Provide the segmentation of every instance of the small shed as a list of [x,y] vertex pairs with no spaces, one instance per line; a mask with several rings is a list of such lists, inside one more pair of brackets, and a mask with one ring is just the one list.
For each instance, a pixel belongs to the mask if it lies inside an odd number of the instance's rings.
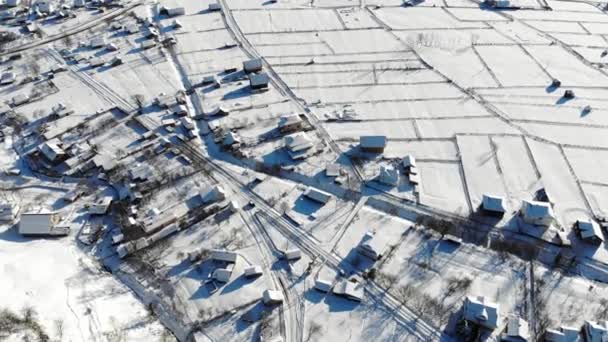
[[284,251],[284,258],[289,261],[294,260],[300,259],[301,257],[301,251],[298,249],[289,249],[291,250]]
[[212,278],[220,282],[222,282],[226,283],[230,281],[232,275],[232,271],[231,269],[223,268],[219,268],[215,269],[212,275]]
[[183,15],[185,14],[185,8],[183,7],[173,7],[175,8],[170,8],[166,9],[166,11],[167,15],[171,17]]
[[529,224],[543,226],[548,227],[554,222],[555,218],[551,204],[547,202],[531,201],[526,200],[522,201],[521,214],[524,221]]
[[229,263],[235,263],[237,259],[238,254],[235,252],[224,250],[212,250],[211,249],[210,254],[212,260],[228,262]]
[[263,293],[263,303],[266,305],[273,305],[282,303],[284,299],[282,292],[277,290],[265,290]]
[[327,193],[312,187],[308,187],[304,193],[304,196],[312,200],[322,204],[326,204],[331,198],[331,195]]
[[106,40],[102,37],[98,37],[91,39],[91,41],[89,43],[89,47],[93,49],[101,48],[106,46]]
[[326,166],[325,173],[327,177],[339,177],[341,174],[341,167],[339,164],[333,163],[335,164],[330,164]]
[[491,302],[482,296],[477,297],[467,296],[464,301],[463,313],[463,317],[465,320],[491,330],[495,329],[500,325],[499,304]]
[[212,3],[211,2],[208,6],[208,11],[212,12],[215,11],[221,11],[221,9],[222,9],[220,4],[216,2]]
[[64,150],[59,146],[60,142],[55,140],[53,141],[48,141],[44,143],[39,147],[39,151],[50,161],[53,162],[62,159],[66,154]]
[[488,194],[484,194],[482,198],[481,209],[485,212],[489,214],[500,216],[504,215],[506,211],[504,204],[504,200],[503,197]]
[[243,71],[246,73],[252,73],[261,71],[263,67],[263,64],[261,58],[257,58],[249,60],[243,62]]
[[141,44],[141,48],[142,50],[146,50],[152,48],[156,46],[156,42],[152,40],[147,40],[142,43]]
[[529,325],[527,321],[518,316],[510,316],[507,322],[507,326],[505,331],[502,335],[502,341],[511,342],[527,342],[530,338]]
[[13,83],[16,81],[16,76],[14,72],[9,71],[2,74],[2,75],[0,78],[0,83],[1,85],[5,85]]
[[269,83],[270,80],[268,75],[265,73],[261,73],[259,74],[250,74],[249,77],[250,88],[254,90],[263,90],[268,89]]
[[88,210],[90,215],[101,215],[106,214],[110,206],[114,199],[110,196],[105,196],[96,202],[90,205]]
[[336,285],[333,289],[334,294],[346,297],[347,299],[359,302],[362,301],[364,294],[364,290],[363,286],[358,283],[353,282],[345,280]]
[[382,257],[382,252],[384,248],[384,244],[371,232],[368,232],[364,237],[357,247],[357,251],[361,254],[370,258],[373,260],[377,260]]
[[416,160],[414,156],[412,155],[407,155],[403,158],[402,163],[402,164],[406,172],[410,172],[408,171],[412,168],[417,168]]
[[202,202],[206,204],[210,203],[219,202],[225,200],[226,196],[226,192],[224,188],[219,185],[217,185],[212,187],[204,189],[204,190],[199,193]]
[[262,275],[263,273],[262,267],[258,265],[254,265],[252,266],[247,267],[244,269],[244,273],[245,277],[250,278],[256,277]]
[[7,203],[4,203],[0,204],[0,221],[12,221],[15,217],[15,211],[17,211],[13,209],[13,206]]
[[327,293],[330,292],[333,286],[332,282],[331,281],[318,278],[315,280],[314,288],[319,291]]
[[384,136],[360,136],[360,147],[363,152],[372,153],[383,153],[387,143],[387,138]]
[[586,219],[580,219],[576,221],[576,226],[581,238],[582,239],[587,242],[597,245],[601,244],[604,240],[604,238],[600,226],[594,221]]

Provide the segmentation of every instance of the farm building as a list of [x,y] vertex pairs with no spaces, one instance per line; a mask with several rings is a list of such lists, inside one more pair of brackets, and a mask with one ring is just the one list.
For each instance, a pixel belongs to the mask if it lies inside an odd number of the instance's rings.
[[280,117],[278,125],[278,130],[282,133],[296,132],[302,128],[303,121],[299,114],[293,113],[294,114],[285,115]]
[[601,244],[604,240],[603,234],[602,234],[600,226],[595,222],[591,220],[584,219],[582,220],[577,220],[576,227],[580,235],[581,239],[594,244]]
[[310,199],[322,204],[326,204],[331,198],[331,195],[322,191],[316,189],[312,187],[308,187],[306,191],[304,192],[304,196]]
[[226,283],[229,282],[232,276],[233,269],[235,265],[231,263],[224,268],[219,268],[215,269],[212,275],[212,278],[218,281]]
[[482,198],[481,209],[485,212],[489,214],[501,216],[506,212],[504,205],[504,199],[499,196],[484,194]]
[[265,290],[263,293],[263,303],[267,305],[273,305],[282,303],[284,298],[282,292],[277,290]]
[[543,226],[548,227],[554,222],[555,218],[552,207],[549,202],[529,201],[525,200],[522,202],[521,213],[522,217],[524,221],[529,224]]
[[258,72],[262,70],[263,66],[261,58],[258,58],[249,60],[243,62],[243,71],[246,73],[251,73]]
[[464,301],[463,314],[464,320],[492,330],[496,329],[500,325],[499,308],[499,304],[488,301],[485,297],[477,297],[467,296]]
[[61,235],[61,236],[69,234],[69,227],[58,226],[60,219],[59,215],[52,212],[46,213],[25,213],[21,215],[20,221],[18,227],[19,233],[23,235]]
[[360,136],[360,147],[362,152],[373,153],[383,153],[387,143],[387,138],[384,136]]
[[381,257],[384,246],[380,243],[379,239],[375,238],[374,232],[367,232],[364,237],[357,247],[357,251],[361,254],[370,258],[374,260],[378,260]]

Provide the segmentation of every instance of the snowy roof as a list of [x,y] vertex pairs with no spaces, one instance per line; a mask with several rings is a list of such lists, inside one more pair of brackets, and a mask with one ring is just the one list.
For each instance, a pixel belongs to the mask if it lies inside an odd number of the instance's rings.
[[308,197],[308,198],[323,204],[325,204],[331,199],[331,195],[322,191],[312,187],[308,187],[306,191],[304,192],[304,196]]
[[225,189],[221,186],[217,185],[209,188],[207,188],[200,192],[200,196],[202,201],[205,203],[210,203],[224,200],[225,199],[226,193]]
[[588,220],[577,220],[577,226],[580,232],[581,238],[586,240],[587,239],[598,239],[602,241],[604,240],[601,230],[600,226],[594,221]]
[[608,340],[608,321],[594,322],[596,321],[585,321],[583,329],[584,329],[586,336],[586,341],[593,342],[604,342]]
[[234,132],[230,131],[228,132],[227,132],[223,140],[223,144],[228,146],[242,142],[241,141],[240,137]]
[[352,300],[359,301],[363,300],[364,292],[363,286],[357,283],[352,282],[345,280],[335,285],[332,293],[345,296]]
[[94,38],[89,42],[89,46],[92,48],[97,48],[102,47],[106,45],[106,42],[104,38],[102,37],[96,37],[98,38]]
[[341,166],[338,164],[333,163],[335,164],[330,164],[326,166],[326,176],[331,177],[336,177],[340,176]]
[[59,216],[55,213],[50,212],[46,213],[26,213],[22,214],[19,223],[19,233],[21,234],[42,235],[51,234],[52,229],[59,221]]
[[360,136],[360,144],[362,148],[383,148],[385,147],[387,142],[387,138],[384,136]]
[[504,201],[503,197],[486,194],[484,194],[482,198],[482,208],[487,211],[497,212],[504,213],[506,210],[504,206]]
[[247,267],[244,269],[244,273],[246,277],[251,277],[261,275],[263,272],[262,267],[258,265],[255,265]]
[[464,303],[463,314],[465,320],[475,323],[490,329],[494,329],[497,328],[500,322],[499,315],[499,304],[488,301],[485,297],[478,297],[466,296]]
[[51,161],[53,161],[58,157],[65,154],[65,152],[62,148],[58,146],[59,141],[47,141],[41,145],[39,149],[42,154],[48,159]]
[[219,269],[215,269],[212,275],[213,279],[214,279],[221,282],[227,282],[231,279],[232,271],[227,269],[221,268],[217,268]]
[[184,15],[185,13],[185,8],[183,7],[176,7],[174,8],[169,8],[166,10],[168,15],[171,16]]
[[394,186],[398,185],[399,181],[399,174],[398,170],[393,167],[391,167],[381,166],[380,171],[378,177],[378,181],[383,184]]
[[579,329],[563,326],[558,329],[547,329],[543,337],[545,341],[550,342],[578,342],[582,341],[579,333]]
[[289,260],[293,260],[298,259],[301,257],[301,251],[298,249],[293,249],[285,251],[284,250],[284,255],[285,259]]
[[302,120],[299,114],[295,113],[292,114],[284,115],[280,117],[278,125],[279,128],[289,127],[295,125],[299,125],[302,121]]
[[211,11],[217,11],[221,10],[221,5],[218,3],[210,3],[208,7],[208,10]]
[[300,132],[301,133],[296,133],[285,136],[284,141],[286,148],[292,152],[296,152],[308,149],[312,147],[313,143],[306,133]]

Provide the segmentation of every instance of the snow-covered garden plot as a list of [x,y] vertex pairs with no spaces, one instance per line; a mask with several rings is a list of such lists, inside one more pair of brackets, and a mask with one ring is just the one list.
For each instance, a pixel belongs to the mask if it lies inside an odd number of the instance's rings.
[[166,26],[171,26],[176,19],[182,27],[178,29],[174,32],[176,33],[207,31],[224,29],[225,27],[221,14],[217,12],[216,13],[212,13],[208,13],[199,15],[190,15],[182,16],[175,18],[169,18],[161,20],[161,25]]
[[562,33],[572,33],[587,34],[587,32],[582,25],[577,22],[548,21],[546,20],[529,20],[525,22],[538,30],[549,33],[553,33],[557,32]]
[[318,33],[320,38],[328,43],[332,50],[337,54],[354,54],[370,52],[389,52],[402,51],[407,49],[403,44],[386,31],[379,29],[371,29],[369,30],[328,31]]
[[163,6],[168,8],[172,8],[183,7],[186,15],[192,15],[200,13],[207,12],[209,4],[216,2],[213,0],[203,0],[194,2],[186,0],[162,0],[158,2]]
[[369,11],[362,8],[353,7],[351,8],[346,8],[338,9],[337,12],[347,30],[348,29],[378,28],[379,24],[373,19]]
[[413,224],[412,222],[395,217],[389,216],[368,207],[365,207],[359,211],[339,241],[335,246],[335,252],[341,257],[345,259],[356,267],[366,264],[366,257],[362,255],[357,251],[357,247],[362,240],[364,240],[366,233],[373,233],[374,245],[378,247],[381,254],[388,252],[392,246],[398,244],[402,236]]
[[[583,99],[579,105],[569,103],[561,105],[518,104],[500,103],[493,102],[495,106],[513,120],[529,120],[540,121],[550,123],[564,123],[579,124],[602,125],[608,124],[607,110],[593,107],[593,115],[582,115],[582,110],[585,105]],[[578,129],[573,127],[573,130]]]
[[404,141],[391,141],[387,146],[383,154],[388,158],[402,158],[407,155],[413,155],[418,160],[430,159],[431,160],[435,160],[458,161],[458,155],[454,140],[419,140]]
[[551,33],[551,36],[565,44],[572,46],[593,47],[602,47],[606,45],[606,40],[600,35],[581,34],[569,33]]
[[391,292],[411,307],[432,307],[433,302],[438,305],[437,310],[428,310],[424,313],[428,315],[436,314],[433,320],[442,326],[446,325],[451,314],[460,310],[465,296],[484,296],[491,301],[499,303],[501,316],[520,313],[524,303],[527,272],[526,264],[518,259],[499,254],[495,252],[468,244],[456,246],[435,236],[428,235],[417,229],[410,229],[387,261],[384,262],[379,270],[379,279],[386,278]]
[[[541,137],[557,144],[581,146],[597,147],[608,148],[608,141],[606,141],[606,134],[607,130],[605,128],[585,127],[578,127],[574,128],[568,124],[560,125],[554,124],[552,125],[532,123],[521,123],[522,127],[528,131],[528,133]],[[576,135],[572,133],[576,131]]]
[[256,9],[256,10],[271,9],[310,9],[310,2],[307,0],[298,0],[278,1],[275,3],[270,2],[267,0],[227,0],[228,7],[235,10]]
[[601,9],[597,7],[590,3],[586,3],[574,1],[564,1],[548,0],[547,3],[553,11],[564,11],[583,12],[602,13]]
[[465,8],[450,8],[446,10],[462,22],[489,21],[487,22],[500,21],[509,21],[509,19],[499,14],[499,12],[489,11],[485,11],[477,9]]
[[600,150],[579,148],[569,148],[567,147],[563,149],[565,154],[572,166],[577,177],[582,181],[602,183],[608,185],[608,173],[602,171],[608,169],[608,151],[604,150]]
[[598,185],[587,183],[582,183],[581,185],[588,201],[594,214],[602,217],[608,217],[608,186],[602,185]]
[[573,49],[590,63],[606,63],[608,60],[604,54],[605,49],[596,47],[574,47]]
[[411,121],[385,121],[363,122],[348,122],[326,123],[325,126],[332,136],[337,139],[344,138],[350,138],[357,139],[361,136],[366,135],[384,135],[391,139],[391,138],[400,139],[409,139],[416,138],[416,133]]
[[595,22],[604,23],[608,22],[608,17],[602,13],[577,12],[571,11],[524,11],[515,11],[509,14],[517,19],[528,20],[548,20],[572,22]]
[[239,22],[239,26],[244,34],[253,33],[260,33],[271,32],[275,33],[286,32],[340,30],[344,28],[339,19],[335,11],[329,10],[312,9],[310,10],[265,10],[257,11],[253,10],[243,11],[234,11],[234,18]]
[[417,120],[416,124],[422,138],[449,138],[459,134],[519,134],[519,132],[500,119],[489,117],[484,117],[480,118],[461,118],[431,119]]
[[[289,73],[313,73],[336,72],[345,72],[366,71],[373,72],[374,69],[379,70],[414,70],[427,69],[420,61],[416,60],[393,61],[381,62],[369,62],[365,61],[361,62],[357,61],[356,57],[350,60],[334,62],[310,64],[310,57],[305,57],[306,59],[295,64],[287,63],[291,58],[283,58],[279,59],[285,64],[272,68],[280,74],[284,72]],[[323,58],[321,57],[316,57],[316,59]]]
[[194,51],[187,53],[182,53],[178,54],[180,64],[191,79],[191,81],[196,82],[202,80],[202,74],[206,74],[211,72],[216,73],[224,72],[225,68],[230,67],[236,67],[241,66],[243,61],[248,59],[244,53],[239,49],[228,49],[226,50]]
[[537,187],[541,186],[533,160],[531,160],[523,137],[506,137],[494,136],[490,139],[496,147],[496,157],[502,173],[502,178],[506,187],[506,192],[509,200],[508,204],[511,210],[517,209],[521,204],[521,200],[533,198]]
[[559,223],[564,227],[569,229],[576,220],[582,217],[585,218],[590,214],[583,194],[577,183],[574,175],[570,169],[569,164],[560,148],[553,145],[537,142],[533,140],[528,141],[532,154],[541,176],[541,181],[554,205],[554,210]]
[[502,34],[506,36],[516,42],[523,44],[550,44],[551,40],[545,37],[543,33],[536,30],[530,27],[519,21],[500,22],[493,22],[488,24]]
[[584,28],[592,34],[608,34],[608,23],[580,23]]
[[[496,77],[502,86],[540,86],[549,84],[551,80],[545,71],[518,45],[512,45],[510,46],[476,46],[475,48],[483,60],[488,66],[490,70]],[[508,59],[502,58],[509,55]]]
[[484,194],[499,196],[504,197],[506,192],[504,179],[502,177],[496,158],[496,150],[488,136],[457,136],[456,139],[460,153],[468,192],[473,209],[476,210],[481,204],[482,198]]
[[281,64],[284,57],[312,57],[320,55],[328,55],[332,54],[331,49],[326,45],[322,43],[305,44],[299,43],[294,44],[276,45],[258,45],[257,50],[262,56],[270,58],[275,57],[274,61],[275,61]]
[[430,162],[419,162],[418,165],[421,182],[420,183],[420,203],[426,205],[448,211],[464,215],[468,215],[471,211],[466,195],[466,189],[463,182],[460,164],[455,162]]
[[190,32],[176,35],[176,37],[179,41],[175,48],[177,53],[182,53],[200,51],[212,50],[225,47],[228,44],[234,44],[234,39],[227,30],[212,30],[214,31],[196,32]]
[[421,100],[437,98],[462,98],[463,94],[460,90],[447,83],[433,83],[431,84],[413,84],[391,85],[349,86],[330,88],[322,88],[302,89],[298,90],[298,94],[309,102],[338,103],[378,101],[397,100],[401,99],[414,100]]
[[485,28],[489,26],[482,22],[463,22],[455,18],[441,8],[412,7],[402,8],[381,8],[372,12],[383,22],[395,30],[420,29],[440,29],[473,28]]

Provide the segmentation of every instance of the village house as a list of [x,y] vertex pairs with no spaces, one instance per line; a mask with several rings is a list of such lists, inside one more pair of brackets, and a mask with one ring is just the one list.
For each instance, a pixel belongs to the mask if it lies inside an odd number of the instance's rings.
[[332,292],[335,294],[360,303],[363,299],[364,293],[364,288],[360,284],[346,280],[344,280],[335,285]]
[[518,316],[512,316],[508,318],[506,330],[502,333],[502,341],[509,342],[527,342],[530,338],[529,323]]
[[244,276],[248,278],[252,278],[257,277],[263,274],[263,271],[261,266],[257,265],[253,265],[253,266],[246,267],[244,270]]
[[60,146],[59,140],[52,140],[46,142],[39,146],[39,150],[46,159],[51,162],[55,162],[63,160],[66,155],[65,151]]
[[289,261],[296,260],[301,258],[301,251],[298,249],[289,249],[291,250],[284,251],[283,254],[284,258]]
[[273,305],[280,304],[283,302],[284,298],[282,292],[277,290],[265,290],[263,293],[263,303],[266,305]]
[[228,263],[236,263],[236,261],[238,256],[239,255],[235,252],[224,250],[219,250],[215,249],[210,251],[210,258],[215,261],[220,261]]
[[309,151],[314,145],[312,141],[305,132],[300,132],[285,136],[284,141],[284,145],[290,157],[294,160],[303,159],[307,157]]
[[322,204],[326,204],[331,198],[331,195],[322,191],[316,189],[312,187],[308,187],[304,193],[304,196],[312,200]]
[[319,291],[322,292],[326,293],[330,292],[333,286],[332,282],[331,281],[318,278],[315,280],[314,288]]
[[284,115],[279,118],[278,127],[279,132],[284,133],[289,133],[298,131],[302,129],[303,121],[299,114],[294,113],[292,114]]
[[463,314],[463,319],[467,321],[488,329],[493,330],[497,328],[500,324],[499,304],[491,302],[484,297],[481,296],[477,297],[467,296],[464,301]]
[[362,152],[371,153],[383,153],[387,143],[387,140],[385,136],[360,136],[360,148]]
[[381,258],[383,249],[384,249],[384,244],[376,237],[374,233],[370,231],[366,233],[361,241],[357,247],[357,251],[361,254],[372,259],[373,260],[377,260]]
[[218,185],[211,187],[205,189],[199,193],[199,195],[201,200],[204,204],[208,204],[218,202],[225,200],[226,196],[226,192],[222,186]]
[[89,47],[93,49],[101,48],[106,46],[106,40],[102,37],[95,37],[97,38],[93,38],[89,43]]
[[393,167],[391,166],[381,166],[377,179],[379,183],[393,187],[398,185],[399,183],[399,171]]
[[555,218],[551,204],[547,202],[531,201],[525,200],[522,202],[521,213],[524,222],[529,224],[543,226],[548,227],[554,222]]

